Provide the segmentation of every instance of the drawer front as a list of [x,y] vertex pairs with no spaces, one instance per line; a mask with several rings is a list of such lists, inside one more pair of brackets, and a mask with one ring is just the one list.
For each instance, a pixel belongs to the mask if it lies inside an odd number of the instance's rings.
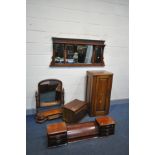
[[116,126],[114,124],[111,124],[107,125],[102,125],[104,126],[100,125],[100,128],[109,129],[110,128],[114,128]]
[[101,128],[100,126],[99,131],[99,135],[102,136],[106,136],[114,134],[115,128]]
[[114,134],[114,130],[112,130],[108,132],[100,132],[99,136],[106,136],[113,135]]
[[100,132],[110,132],[114,131],[114,128],[109,128],[111,129],[100,129]]
[[62,134],[48,135],[48,147],[60,145],[67,143],[67,133],[62,133]]
[[67,139],[58,139],[56,140],[48,140],[48,147],[56,146],[61,145],[67,143]]
[[67,133],[62,133],[64,134],[60,134],[50,135],[47,137],[51,140],[64,139],[68,138],[67,137]]

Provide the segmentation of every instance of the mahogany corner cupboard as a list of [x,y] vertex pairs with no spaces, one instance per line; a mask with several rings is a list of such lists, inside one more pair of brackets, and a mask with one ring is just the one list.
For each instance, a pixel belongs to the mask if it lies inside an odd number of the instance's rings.
[[106,71],[101,71],[97,70],[99,71],[87,71],[87,75],[86,90],[86,102],[88,107],[88,111],[90,116],[94,116],[105,115],[109,113],[110,102],[111,92],[112,87],[113,73]]

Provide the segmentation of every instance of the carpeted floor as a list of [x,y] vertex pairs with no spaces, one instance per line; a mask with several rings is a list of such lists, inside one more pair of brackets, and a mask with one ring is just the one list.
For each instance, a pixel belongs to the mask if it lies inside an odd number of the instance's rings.
[[[107,137],[99,138],[95,138],[67,144],[67,145],[59,147],[53,148],[47,148],[46,129],[46,125],[49,124],[62,121],[61,119],[54,120],[46,122],[47,123],[39,124],[35,123],[34,116],[35,115],[31,115],[27,116],[27,120],[26,121],[27,125],[26,132],[26,145],[27,155],[128,155],[129,153],[129,114],[128,107],[129,103],[124,103],[122,104],[117,104],[111,105],[109,116],[112,116],[116,121],[115,135],[112,135]],[[80,121],[82,122],[94,120],[94,117],[91,117],[87,116]]]

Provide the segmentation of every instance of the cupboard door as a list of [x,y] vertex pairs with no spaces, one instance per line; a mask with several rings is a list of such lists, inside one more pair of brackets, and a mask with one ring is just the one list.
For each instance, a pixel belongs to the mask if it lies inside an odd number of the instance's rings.
[[100,115],[107,114],[109,110],[110,100],[111,85],[112,81],[112,77],[110,76],[97,76],[96,79],[96,93],[95,97],[96,95],[95,105],[94,110],[95,108],[96,115]]

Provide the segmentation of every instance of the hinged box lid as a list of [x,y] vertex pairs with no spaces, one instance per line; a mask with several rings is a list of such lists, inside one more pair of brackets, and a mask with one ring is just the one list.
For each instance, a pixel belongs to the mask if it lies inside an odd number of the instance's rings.
[[65,104],[63,108],[65,108],[74,112],[80,111],[78,110],[86,106],[86,102],[78,100],[79,99],[75,99],[70,102],[66,104]]

